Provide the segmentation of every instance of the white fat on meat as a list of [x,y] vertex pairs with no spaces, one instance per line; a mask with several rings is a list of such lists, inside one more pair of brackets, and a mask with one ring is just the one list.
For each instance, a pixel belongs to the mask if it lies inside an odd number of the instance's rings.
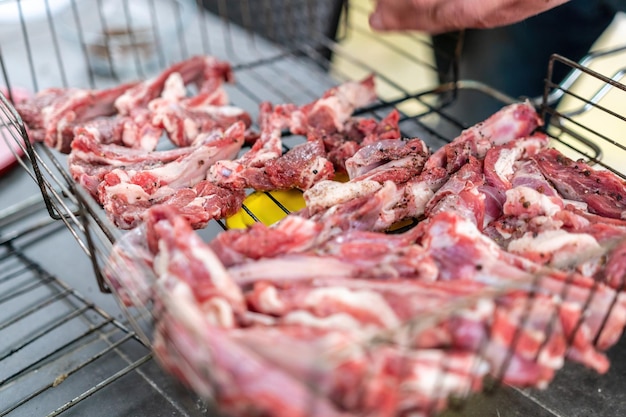
[[523,204],[527,211],[532,211],[533,216],[542,214],[552,217],[563,208],[557,204],[549,197],[529,187],[523,186],[519,186],[506,191],[506,201],[503,207],[503,213],[506,215],[520,215],[519,210],[519,205]]
[[[218,308],[204,312],[197,302],[190,286],[174,277],[166,275],[158,281],[158,287],[161,294],[158,298],[164,303],[169,314],[173,316],[176,320],[184,324],[187,329],[192,330],[199,330],[204,328],[207,321],[215,325],[229,328],[233,327],[235,322],[232,316],[232,308],[230,311],[231,317],[227,317],[227,313],[223,308],[220,312]],[[218,312],[219,315],[215,316],[210,315]]]
[[212,283],[224,297],[235,303],[243,303],[243,295],[240,288],[237,286],[213,251],[206,247],[191,245],[191,252],[192,256],[201,262],[210,274]]
[[345,330],[351,332],[360,332],[366,329],[366,327],[350,315],[346,313],[338,313],[323,317],[318,317],[307,311],[300,310],[289,313],[283,317],[283,322],[289,324],[295,324],[309,327],[327,329]]
[[[178,72],[173,72],[175,73],[170,74],[165,82],[163,92],[162,90],[161,98],[170,101],[177,101],[186,97],[186,90],[183,78]],[[148,107],[152,109],[152,108],[149,103]]]
[[314,212],[364,196],[370,195],[382,188],[381,184],[375,181],[371,181],[367,180],[363,181],[342,183],[329,180],[324,180],[319,182],[304,193],[305,200],[310,210]]
[[518,148],[513,148],[511,149],[502,149],[500,152],[499,157],[494,165],[494,168],[498,176],[502,178],[509,178],[515,173],[514,166],[515,162],[519,159],[524,149]]
[[[185,118],[183,122],[184,135],[189,138],[196,138],[200,132],[197,123],[191,119]],[[165,127],[167,131],[173,131],[173,127],[170,126],[169,119],[165,118],[166,123]]]
[[432,198],[434,196],[435,192],[430,185],[424,182],[414,182],[409,184],[407,188],[407,193],[411,196],[413,203],[414,208],[415,206],[415,212],[411,214],[416,217],[423,215],[425,208],[427,204]]
[[[486,375],[490,371],[490,366],[487,361],[477,356],[463,355],[457,358],[440,350],[428,350],[424,349],[408,354],[412,364],[409,374],[403,380],[400,386],[401,391],[417,392],[423,395],[442,397],[447,397],[453,394],[466,394],[470,392],[470,387],[473,379]],[[433,393],[433,387],[437,387],[437,393]]]
[[353,277],[358,271],[357,266],[349,264],[342,260],[326,257],[304,256],[293,255],[272,259],[265,259],[254,262],[246,263],[229,268],[230,275],[234,281],[240,285],[252,283],[261,280],[285,280],[294,281],[314,278],[337,277]]
[[401,323],[399,319],[393,310],[382,296],[376,292],[364,290],[354,291],[344,287],[329,287],[325,288],[320,288],[312,290],[306,297],[304,303],[306,306],[313,307],[317,305],[331,301],[340,305],[366,311],[376,311],[378,320],[387,328],[393,328],[398,327]]
[[312,187],[315,183],[316,178],[319,172],[325,172],[325,168],[328,161],[326,158],[321,157],[317,157],[312,165],[309,169],[303,170],[302,169],[300,181],[304,186],[305,189]]
[[310,113],[314,113],[321,108],[326,107],[330,109],[333,116],[333,122],[334,126],[338,132],[342,132],[348,119],[353,113],[355,108],[358,108],[368,104],[374,100],[375,94],[374,90],[363,86],[361,82],[347,82],[337,87],[334,94],[320,99],[315,102]]
[[520,238],[510,242],[508,246],[508,251],[512,253],[521,254],[531,253],[546,254],[545,256],[551,255],[550,265],[561,268],[569,266],[581,262],[581,255],[585,258],[590,257],[598,256],[603,253],[603,249],[594,237],[588,234],[582,233],[572,233],[562,230],[548,230],[535,235],[532,233],[527,233]]
[[213,326],[218,326],[226,328],[235,328],[235,320],[232,307],[227,300],[220,297],[214,297],[201,305],[201,308],[204,314],[203,314],[207,322],[208,323]]
[[155,274],[159,277],[165,276],[167,273],[167,269],[169,262],[169,253],[166,242],[162,240],[159,240],[157,246],[158,244],[158,251],[154,258],[153,267]]
[[280,298],[277,291],[276,287],[269,285],[264,288],[258,293],[258,305],[261,311],[267,314],[274,314],[279,315],[284,313],[286,306],[284,302]]
[[245,111],[239,107],[227,105],[221,106],[209,105],[204,106],[193,109],[202,112],[212,115],[228,117],[236,117],[241,115],[245,113]]
[[125,196],[129,203],[137,203],[143,201],[148,201],[151,197],[140,185],[124,182],[120,182],[122,183],[106,187],[107,194],[116,196],[121,195]]

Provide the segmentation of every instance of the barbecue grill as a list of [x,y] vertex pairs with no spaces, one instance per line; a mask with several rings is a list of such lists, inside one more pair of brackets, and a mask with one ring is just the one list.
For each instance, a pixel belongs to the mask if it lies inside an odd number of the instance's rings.
[[[95,0],[91,1],[11,0],[0,3],[17,17],[0,29],[0,84],[9,87],[7,95],[0,94],[1,137],[5,142],[20,142],[26,156],[20,160],[20,174],[27,173],[29,185],[37,184],[39,196],[18,202],[25,181],[9,184],[2,194],[3,206],[0,216],[0,338],[9,342],[0,346],[0,416],[55,415],[217,415],[208,398],[200,398],[162,372],[150,353],[153,320],[149,306],[127,307],[122,306],[102,271],[124,267],[110,262],[111,248],[124,234],[112,225],[96,202],[70,178],[64,156],[40,144],[31,144],[21,119],[11,104],[13,86],[35,91],[52,86],[105,88],[124,81],[148,77],[170,64],[196,54],[208,54],[232,62],[237,82],[227,89],[232,101],[256,117],[260,101],[306,104],[337,83],[375,73],[379,87],[380,100],[357,113],[380,119],[395,107],[401,111],[400,126],[405,137],[419,137],[436,150],[478,120],[459,120],[454,104],[462,94],[477,94],[502,106],[518,100],[479,82],[463,79],[457,68],[460,47],[452,54],[450,70],[434,67],[434,55],[450,53],[434,49],[428,38],[413,34],[383,36],[371,34],[364,23],[368,10],[362,6],[333,1],[294,0],[226,1],[182,1],[147,0],[139,18],[130,1]],[[625,131],[626,118],[618,104],[626,98],[623,64],[626,46],[592,53],[579,62],[555,55],[547,64],[545,95],[532,100],[548,123],[545,129],[556,146],[574,159],[582,158],[626,178],[626,174],[613,154],[626,150],[617,132]],[[494,383],[468,401],[453,401],[447,415],[542,416],[615,415],[625,412],[626,396],[617,381],[625,367],[619,356],[625,345],[622,341],[611,350],[612,368],[604,377],[568,364],[545,391],[513,389]],[[61,266],[49,267],[56,255],[47,248],[68,231],[74,241],[72,264],[94,276],[77,276]],[[257,221],[266,210],[287,214],[289,210],[271,193],[266,193],[266,207],[242,207],[248,217]],[[93,39],[91,33],[112,34],[107,3],[119,3],[116,17],[124,27],[123,36]],[[421,322],[437,320],[476,300],[468,299],[442,308],[438,316],[418,317],[413,324],[418,330]],[[228,227],[224,221],[216,221],[198,233],[207,240]],[[380,60],[392,58],[402,63],[410,78],[380,65]],[[357,54],[352,46],[365,41],[384,56]],[[571,71],[565,80],[552,80],[554,66],[565,66]],[[614,71],[597,72],[596,63],[617,62]],[[296,145],[299,139],[285,136],[286,147]],[[444,384],[446,370],[443,364],[437,383]],[[39,13],[31,13],[34,5],[42,6]],[[461,43],[463,34],[450,40]],[[497,291],[483,296],[499,297]]]

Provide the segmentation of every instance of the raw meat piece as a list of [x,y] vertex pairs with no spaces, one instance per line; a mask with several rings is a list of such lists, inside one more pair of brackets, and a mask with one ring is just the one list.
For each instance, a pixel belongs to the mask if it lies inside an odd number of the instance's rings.
[[180,189],[165,201],[158,203],[176,207],[178,213],[184,217],[193,229],[201,229],[205,228],[210,220],[215,220],[222,219],[235,214],[241,207],[246,196],[244,190],[234,190],[221,187],[205,180],[200,182],[190,189]]
[[333,164],[336,171],[341,172],[345,171],[345,160],[353,155],[360,148],[362,141],[364,144],[384,139],[399,139],[401,135],[398,127],[399,113],[394,109],[386,118],[379,122],[373,119],[355,118],[350,117],[356,109],[369,105],[376,99],[374,79],[372,75],[359,82],[350,81],[330,89],[324,93],[320,99],[300,107],[290,104],[273,106],[267,102],[262,105],[260,114],[261,124],[269,115],[274,114],[278,121],[277,127],[281,129],[288,129],[294,134],[306,136],[308,140],[323,141],[329,159]]
[[325,152],[322,143],[309,141],[296,146],[283,155],[265,162],[265,166],[244,166],[240,161],[219,161],[210,171],[208,178],[215,182],[229,187],[241,189],[250,188],[260,191],[297,188],[305,191],[316,183],[334,177],[334,170],[332,165],[325,157]]
[[43,141],[50,147],[65,153],[69,152],[75,126],[98,117],[115,115],[114,101],[122,94],[133,87],[136,83],[128,83],[106,90],[97,91],[77,89],[60,89],[56,88],[41,90],[33,99],[16,106],[33,135],[34,140]]
[[147,209],[157,205],[163,205],[175,208],[178,214],[184,218],[193,229],[201,229],[206,227],[209,221],[222,219],[236,213],[241,207],[245,198],[244,190],[234,190],[221,187],[205,180],[192,187],[176,189],[172,194],[161,193],[161,196],[148,199],[138,199],[137,201],[129,202],[122,198],[113,199],[107,207],[112,212],[107,214],[116,226],[122,229],[131,229],[136,227],[144,221]]
[[437,277],[437,267],[422,247],[413,243],[403,235],[387,235],[379,233],[353,231],[332,238],[325,242],[319,243],[305,251],[297,251],[287,246],[282,253],[264,254],[263,259],[230,267],[229,270],[234,280],[241,286],[261,280],[292,281],[299,281],[311,279],[334,278],[391,279],[402,277],[417,278],[426,281],[434,281]]
[[324,233],[323,225],[313,221],[297,216],[289,215],[270,227],[260,223],[255,223],[249,228],[244,230],[232,229],[218,235],[208,244],[225,266],[229,267],[252,260],[275,257],[282,254],[302,252],[317,245],[321,241],[328,239],[328,235]]
[[151,113],[146,109],[135,109],[131,115],[122,116],[118,114],[111,117],[101,117],[83,123],[74,127],[74,139],[78,132],[85,134],[90,134],[94,139],[104,144],[116,144],[130,148],[141,149],[147,151],[151,151],[155,149],[162,134],[162,129],[154,126],[151,122]]
[[[326,193],[313,189],[304,194],[308,207],[305,215],[335,219],[335,226],[340,224],[347,228],[369,227],[361,230],[386,230],[394,224],[408,218],[418,218],[423,215],[427,205],[439,189],[447,182],[449,178],[467,162],[470,155],[477,159],[483,159],[492,145],[500,146],[527,137],[540,125],[540,119],[533,107],[528,103],[521,103],[505,107],[482,123],[466,130],[456,139],[436,152],[427,159],[419,175],[402,184],[397,185],[393,191],[389,185],[384,192],[380,188],[372,187],[355,193],[361,203],[354,201],[346,201],[345,193],[334,193],[341,197],[342,205],[350,205],[339,209],[339,201],[333,203]],[[485,205],[488,215],[485,219],[489,220],[496,217],[503,199],[496,190],[483,187],[480,191],[486,198]],[[339,222],[335,213],[352,213],[356,210],[350,207],[362,204],[370,205],[379,200],[378,218],[372,223],[371,218],[377,215],[369,211],[365,221],[358,215],[351,215]],[[317,214],[320,208],[334,206],[328,214]],[[317,204],[314,199],[319,195],[324,195],[324,204]],[[468,191],[465,196],[469,198],[470,203],[475,200],[470,194],[477,191]],[[365,192],[369,192],[373,202],[366,202]],[[358,225],[352,223],[350,218],[358,219]],[[538,136],[538,142],[542,143],[542,137]],[[380,200],[384,193],[384,202]],[[320,184],[321,188],[327,184]]]
[[[344,213],[353,212],[360,202],[367,204],[367,200],[371,198],[387,207],[385,204],[394,203],[398,195],[398,188],[410,178],[421,172],[422,167],[428,155],[428,150],[425,144],[419,139],[412,139],[407,141],[395,140],[385,140],[373,143],[363,148],[353,157],[347,161],[347,165],[354,178],[344,184],[332,181],[321,181],[305,192],[304,197],[307,204],[306,211],[300,214],[307,216],[330,217],[337,217],[339,212]],[[327,209],[331,209],[331,213],[324,214],[320,212]],[[381,199],[389,197],[386,203]],[[373,196],[380,191],[380,196]],[[393,183],[382,187],[388,182]],[[356,212],[354,218],[359,218]],[[372,217],[373,211],[368,217]]]
[[200,133],[205,133],[217,129],[225,129],[239,121],[243,121],[248,128],[251,124],[251,119],[248,113],[243,110],[233,106],[227,106],[229,100],[221,85],[222,78],[218,78],[214,84],[215,90],[211,91],[206,91],[194,97],[186,98],[186,92],[184,81],[179,73],[175,72],[170,75],[166,81],[164,90],[161,96],[150,101],[148,106],[152,115],[152,124],[157,127],[165,129],[171,141],[176,145],[180,147],[190,146]]
[[75,129],[76,136],[71,146],[71,150],[68,160],[69,170],[74,180],[88,190],[92,196],[98,199],[98,188],[105,175],[117,168],[128,170],[143,170],[157,167],[188,155],[204,144],[196,144],[196,146],[162,151],[153,151],[128,147],[116,144],[110,144],[102,143],[99,139],[99,133],[91,128],[83,126]]
[[[345,331],[350,337],[363,340],[384,334],[379,331],[384,329],[396,331],[403,325],[412,320],[419,322],[420,315],[432,314],[437,310],[463,301],[471,296],[479,298],[485,287],[472,282],[461,282],[455,287],[443,282],[425,282],[414,277],[384,280],[350,279],[321,277],[296,282],[288,280],[258,281],[246,295],[247,303],[254,311],[279,318],[281,325],[297,325],[304,326],[315,324],[315,318],[327,318],[316,322],[320,328],[326,322],[326,328]],[[439,332],[415,331],[415,338],[411,346],[418,348],[450,347],[455,345],[455,335],[449,332],[453,329],[452,324],[437,326]],[[485,299],[479,308],[471,314],[460,309],[453,314],[458,322],[454,326],[460,325],[460,320],[485,324],[494,308],[492,301]],[[484,332],[480,332],[474,339],[486,336]],[[441,321],[447,320],[443,314]]]
[[[209,171],[207,178],[211,181],[224,186],[242,189],[247,187],[249,182],[271,187],[271,183],[263,174],[263,168],[267,162],[276,159],[282,155],[281,125],[284,123],[282,114],[276,113],[271,113],[262,117],[261,133],[259,138],[249,150],[236,160],[230,161],[218,161]],[[267,107],[264,103],[261,108]]]
[[155,277],[153,270],[153,264],[154,256],[147,247],[146,236],[146,230],[138,228],[119,238],[113,246],[103,272],[109,284],[122,303],[127,306],[145,307],[152,298]]
[[501,250],[494,242],[483,236],[473,224],[451,213],[441,213],[430,219],[424,237],[423,244],[438,265],[440,272],[439,279],[450,280],[473,280],[497,287],[506,284],[516,283],[529,285],[534,297],[552,297],[555,311],[563,329],[565,340],[573,344],[568,351],[569,358],[580,362],[601,372],[606,372],[609,363],[601,352],[616,342],[626,322],[626,294],[619,293],[584,276],[543,269],[538,264]]
[[306,202],[306,207],[304,211],[308,217],[327,209],[332,208],[338,210],[340,205],[365,197],[368,197],[382,188],[382,184],[376,181],[371,181],[366,179],[361,181],[350,181],[345,183],[341,183],[336,181],[321,181],[304,193],[304,198]]
[[403,138],[399,128],[400,114],[397,109],[393,109],[379,122],[373,119],[360,118],[355,121],[358,123],[359,129],[364,135],[364,139],[359,143],[363,146],[382,140],[390,140]]
[[484,171],[486,183],[504,192],[512,187],[511,180],[517,171],[516,161],[525,160],[548,146],[550,138],[543,133],[537,132],[527,138],[523,138],[509,142],[503,145],[494,147],[487,151],[484,158]]
[[[191,313],[194,309],[198,310],[195,314],[202,312],[203,319],[195,324],[210,324],[222,327],[233,327],[245,310],[244,299],[240,289],[231,279],[228,273],[219,260],[211,250],[194,231],[183,217],[179,216],[172,207],[156,206],[148,211],[146,220],[147,230],[147,241],[149,249],[155,254],[154,267],[158,285],[167,291],[172,298],[164,301],[170,303],[176,300],[177,308]],[[189,320],[194,320],[190,313]]]
[[450,396],[462,397],[481,388],[481,379],[487,374],[488,367],[480,357],[469,352],[450,350],[415,349],[411,350],[389,344],[368,345],[345,336],[343,332],[324,330],[308,330],[298,326],[282,326],[278,328],[260,328],[238,329],[230,332],[234,340],[284,369],[299,380],[316,387],[316,391],[329,397],[342,408],[359,415],[393,416],[408,412],[430,415],[445,407]]
[[184,61],[179,62],[171,66],[152,79],[139,83],[117,98],[115,102],[115,107],[120,115],[130,115],[135,109],[142,108],[146,108],[150,102],[160,96],[165,87],[165,84],[172,73],[179,73],[184,85],[195,84],[198,90],[198,94],[202,95],[208,91],[209,94],[213,93],[222,82],[227,82],[232,81],[233,77],[232,70],[229,64],[218,60],[209,56],[195,56]]
[[[201,393],[212,394],[216,383],[218,404],[228,410],[271,410],[276,413],[286,412],[310,414],[310,409],[298,401],[299,395],[311,395],[308,390],[298,391],[301,383],[308,382],[298,370],[308,373],[308,366],[316,366],[320,380],[331,384],[320,386],[322,391],[344,407],[395,412],[399,406],[429,409],[434,401],[443,405],[450,394],[464,394],[480,385],[480,380],[488,370],[474,354],[463,352],[442,352],[422,350],[408,352],[384,346],[371,351],[365,357],[359,350],[364,349],[342,334],[310,332],[305,327],[288,334],[280,332],[270,339],[267,329],[259,334],[267,343],[255,344],[254,354],[248,347],[257,337],[254,329],[226,331],[219,327],[230,327],[235,320],[230,314],[224,314],[225,306],[221,306],[219,317],[215,317],[213,304],[207,311],[206,303],[221,295],[222,291],[214,287],[219,283],[229,282],[202,243],[189,238],[186,222],[178,223],[173,213],[159,209],[150,210],[151,220],[147,222],[150,248],[160,248],[155,263],[159,278],[157,289],[158,297],[167,294],[158,304],[162,306],[155,344],[155,350],[165,366]],[[291,359],[288,348],[300,343],[303,337],[306,341],[307,350],[299,350],[301,359],[291,368],[279,371],[275,366]],[[446,388],[451,391],[432,393],[433,380],[423,381],[424,375],[440,374],[432,379],[444,378]],[[276,383],[290,382],[290,395],[278,394],[267,384],[267,376]],[[238,379],[251,377],[249,371],[263,370],[263,385],[257,385],[251,381]],[[382,396],[397,391],[400,382],[407,396],[398,405],[393,398]],[[348,382],[363,381],[367,395],[354,397],[354,392],[361,389]],[[316,396],[314,405],[323,404],[326,413],[335,408],[330,403]],[[388,371],[391,385],[384,393],[379,391]],[[450,362],[444,370],[440,363],[445,357]],[[371,396],[377,392],[380,398],[388,401],[375,401]],[[278,354],[276,347],[287,349],[284,354]],[[210,278],[198,279],[205,275],[209,270]],[[301,335],[289,342],[289,336]],[[256,397],[267,391],[269,396]],[[197,270],[191,277],[189,269]],[[378,368],[381,374],[370,371]],[[272,340],[273,348],[266,344]],[[306,335],[316,335],[313,340]],[[336,348],[344,350],[348,357]],[[217,280],[214,274],[224,279]],[[402,288],[395,292],[399,296]],[[183,270],[178,265],[187,266]],[[271,370],[265,368],[271,364]]]
[[41,111],[52,106],[58,101],[63,101],[79,94],[84,94],[84,90],[76,89],[49,88],[40,91],[29,100],[15,104],[16,109],[29,129],[29,134],[34,141],[43,142],[45,137],[45,129],[46,123],[44,114]]
[[529,101],[506,106],[483,122],[463,131],[454,141],[437,150],[429,159],[425,165],[424,170],[428,171],[435,168],[444,168],[449,175],[459,169],[470,155],[480,159],[484,158],[489,149],[495,146],[503,145],[517,139],[527,137],[543,124],[540,117]]
[[71,147],[71,156],[74,160],[78,160],[97,165],[106,165],[120,167],[141,163],[165,163],[186,155],[199,146],[160,151],[153,151],[140,148],[132,148],[113,143],[109,144],[104,143],[98,139],[98,135],[90,129],[84,127],[80,127],[75,130],[76,135]]
[[[559,326],[551,323],[557,308],[549,297],[536,297],[536,304],[530,305],[527,296],[519,293],[498,298],[494,301],[480,297],[486,287],[467,281],[459,281],[455,287],[442,282],[426,284],[416,280],[378,281],[316,279],[309,285],[291,283],[277,286],[258,282],[253,291],[247,294],[248,303],[258,311],[277,317],[281,326],[311,327],[328,331],[339,331],[362,344],[377,338],[382,341],[395,342],[395,338],[411,341],[409,355],[418,354],[424,349],[439,349],[442,361],[449,352],[465,353],[475,358],[484,357],[483,372],[501,378],[506,382],[522,387],[530,386],[543,387],[553,378],[554,371],[562,367],[567,345]],[[446,373],[447,368],[440,362],[438,372]],[[468,304],[467,298],[475,296],[474,304]]]
[[262,129],[260,137],[253,145],[251,149],[235,161],[220,161],[211,168],[207,178],[216,183],[227,187],[240,189],[249,188],[261,191],[296,188],[306,190],[318,182],[334,176],[334,168],[327,158],[322,141],[309,141],[296,146],[282,156],[282,149],[281,130],[286,122],[285,117],[280,110],[270,112],[271,106],[265,103],[261,107],[261,117]]
[[[322,141],[310,141],[294,147],[282,156],[274,160],[268,161],[265,166],[265,171],[274,189],[285,189],[296,188],[302,190],[306,190],[310,188],[319,181],[328,179],[333,177],[335,173],[331,162],[327,160]],[[253,187],[258,190],[262,188]]]
[[[353,414],[340,411],[329,400],[318,394],[303,380],[293,376],[257,354],[255,349],[247,348],[232,338],[229,332],[208,322],[199,311],[192,316],[199,321],[193,323],[190,316],[183,313],[172,313],[168,310],[156,328],[154,346],[155,354],[164,367],[186,384],[205,397],[214,399],[222,411],[234,415],[261,415],[281,417],[347,417]],[[167,297],[167,301],[189,301],[176,297]]]
[[472,222],[481,230],[485,220],[485,195],[479,192],[478,189],[484,183],[483,166],[481,161],[470,155],[467,162],[456,172],[451,177],[433,196],[426,205],[425,210],[425,216],[431,217],[441,212],[453,212]]
[[364,107],[374,102],[377,98],[375,88],[374,76],[372,75],[360,81],[349,81],[328,90],[317,100],[293,111],[291,115],[290,131],[294,134],[307,136],[311,131],[331,133],[344,131],[345,125],[353,113],[355,109]]
[[[98,194],[100,201],[108,215],[118,226],[126,228],[135,226],[138,217],[137,210],[166,199],[176,193],[179,189],[192,187],[204,179],[209,168],[215,161],[234,157],[239,151],[243,143],[245,127],[240,121],[222,134],[216,132],[206,137],[202,144],[183,157],[168,163],[156,167],[134,170],[117,168],[106,174],[103,181],[98,188]],[[136,207],[129,214],[131,219],[124,219],[126,211],[132,206]]]
[[534,159],[543,174],[565,198],[583,202],[587,204],[590,212],[606,217],[620,219],[626,219],[626,185],[624,181],[611,172],[595,170],[582,161],[574,161],[568,158],[555,149],[548,149],[537,154]]
[[[402,195],[402,190],[391,181],[387,181],[382,184],[372,181],[361,181],[354,183],[355,187],[348,189],[349,193],[345,194],[346,187],[337,187],[338,193],[334,193],[333,200],[338,195],[345,198],[345,202],[329,206],[327,209],[314,213],[307,207],[298,214],[312,219],[323,224],[329,229],[348,230],[379,231],[386,230],[395,223],[395,217],[386,216],[394,216],[395,212],[391,210]],[[316,192],[324,191],[319,187]]]
[[403,183],[420,174],[423,166],[430,153],[424,142],[419,139],[413,139],[406,141],[395,139],[387,139],[373,142],[361,148],[345,162],[346,170],[351,181],[360,181],[364,179],[381,182],[388,180],[394,181],[397,185]]
[[[224,328],[233,327],[245,308],[240,290],[230,279],[226,271],[210,249],[200,239],[183,219],[177,216],[174,211],[159,207],[150,210],[147,223],[149,247],[157,254],[154,263],[157,276],[157,297],[161,312],[156,331],[155,352],[166,368],[199,392],[209,396],[214,394],[223,410],[242,412],[255,410],[271,415],[283,416],[312,415],[328,416],[343,415],[325,400],[312,397],[312,392],[300,381],[277,369],[250,351],[233,342]],[[314,408],[307,407],[311,400],[315,400]]]
[[518,254],[537,263],[551,266],[562,269],[567,269],[581,263],[585,258],[589,259],[603,255],[604,251],[596,239],[591,235],[584,233],[571,233],[561,229],[555,230],[546,230],[539,232],[527,232],[522,236],[509,242],[507,248],[510,253]]
[[354,117],[348,120],[343,131],[334,133],[314,131],[308,135],[309,140],[319,138],[323,140],[329,157],[338,172],[342,172],[346,171],[346,161],[355,154],[357,150],[364,146],[368,145],[381,140],[394,140],[401,139],[402,135],[399,128],[399,120],[400,116],[398,111],[393,109],[386,117],[379,121],[369,118]]
[[410,217],[417,218],[423,215],[426,205],[437,190],[445,184],[448,178],[465,164],[470,155],[478,159],[484,158],[488,150],[494,146],[499,146],[530,135],[541,123],[539,116],[530,103],[518,103],[505,107],[484,121],[464,131],[453,141],[438,150],[428,158],[420,175],[404,184],[402,192],[396,196],[395,201],[380,220],[376,230],[384,230],[394,223]]

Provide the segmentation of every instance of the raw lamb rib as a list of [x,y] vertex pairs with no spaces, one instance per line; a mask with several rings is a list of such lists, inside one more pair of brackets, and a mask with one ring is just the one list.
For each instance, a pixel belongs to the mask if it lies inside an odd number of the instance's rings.
[[[154,167],[143,167],[137,170],[116,168],[106,174],[98,189],[98,196],[109,217],[118,227],[126,229],[135,227],[141,220],[141,215],[146,208],[169,199],[181,189],[193,187],[204,180],[210,166],[219,160],[232,158],[237,155],[244,141],[245,124],[239,122],[223,133],[215,132],[205,136],[202,142],[188,154],[176,160]],[[197,197],[203,197],[202,192],[195,190]],[[226,206],[223,212],[231,212]],[[240,194],[235,194],[236,199],[240,199]],[[190,202],[199,205],[193,198]]]
[[[376,99],[374,80],[371,76],[359,82],[346,82],[325,92],[320,99],[300,107],[290,104],[274,106],[270,103],[262,103],[260,107],[260,116],[261,134],[250,150],[236,161],[221,161],[212,168],[209,175],[210,180],[225,186],[240,188],[251,188],[261,191],[295,188],[306,190],[322,180],[333,178],[335,170],[329,159],[328,150],[324,138],[326,132],[344,132],[346,123],[357,108],[370,104]],[[281,134],[283,129],[288,129],[294,134],[304,135],[308,137],[308,142],[295,146],[283,156]],[[377,133],[376,128],[372,128],[370,134]]]
[[220,74],[225,78],[217,77],[211,86],[215,90],[210,90],[204,87],[202,93],[191,98],[187,98],[186,86],[180,73],[174,72],[167,79],[161,96],[150,101],[148,105],[152,116],[152,124],[166,131],[170,140],[176,145],[180,147],[190,146],[201,132],[209,132],[216,129],[225,129],[239,121],[243,121],[248,128],[251,124],[251,119],[248,113],[243,110],[233,106],[228,106],[228,97],[221,85],[222,81],[226,81],[233,77],[230,73]]
[[581,201],[587,204],[590,212],[609,218],[626,219],[626,183],[611,172],[595,170],[582,161],[573,161],[563,155],[555,149],[549,149],[540,153],[534,158],[542,172],[565,198]]
[[71,150],[68,160],[69,170],[74,180],[90,192],[94,197],[98,198],[98,187],[103,180],[105,175],[118,168],[136,170],[159,166],[186,156],[198,148],[201,144],[194,147],[178,148],[165,151],[153,151],[142,149],[137,149],[115,144],[105,144],[98,140],[87,128],[81,127],[76,129],[74,139],[71,145]]
[[[483,122],[463,131],[454,141],[438,150],[427,159],[419,175],[402,184],[396,185],[394,190],[385,191],[385,203],[380,205],[383,210],[379,211],[379,216],[371,230],[386,230],[395,223],[407,218],[418,218],[423,215],[427,204],[438,190],[446,183],[450,176],[460,169],[470,156],[480,159],[484,158],[488,150],[493,146],[499,146],[529,136],[541,123],[538,115],[530,103],[519,103],[507,106]],[[352,211],[348,207],[341,209],[340,204],[332,203],[326,192],[316,192],[315,187],[304,195],[309,206],[319,208],[332,207],[332,216],[339,212],[344,213]],[[371,187],[365,182],[359,182],[360,186],[352,186],[356,197],[363,200],[381,198],[375,194],[380,192],[380,187]],[[341,223],[351,228],[369,226],[369,222],[359,222],[359,225],[353,224],[349,219]],[[337,193],[343,201],[349,200],[346,204],[355,206],[357,198],[351,199],[344,193]],[[324,195],[325,204],[318,204],[312,196]],[[310,216],[316,214],[314,209],[305,213]],[[319,213],[318,217],[329,217],[331,213],[324,215]],[[327,186],[323,182],[320,187]],[[369,187],[366,191],[361,187]],[[359,215],[353,218],[360,219]]]
[[96,91],[77,89],[64,89],[54,88],[43,90],[36,95],[31,100],[18,104],[16,108],[29,128],[33,140],[45,142],[49,147],[54,148],[64,153],[68,153],[73,136],[73,130],[77,125],[102,116],[113,116],[116,112],[114,105],[116,99],[136,84],[132,83],[123,85],[107,90]]
[[138,108],[146,108],[151,101],[162,95],[167,81],[173,73],[179,74],[184,85],[195,84],[200,95],[206,93],[213,94],[224,81],[232,81],[233,77],[232,70],[229,64],[208,56],[195,56],[183,61],[179,62],[171,66],[152,79],[137,84],[116,99],[114,105],[118,112],[122,115],[128,115]]
[[284,125],[283,115],[264,110],[262,105],[262,130],[259,138],[248,151],[238,159],[233,161],[218,161],[209,171],[208,179],[223,186],[239,189],[251,188],[260,191],[297,188],[305,190],[322,180],[330,178],[334,175],[333,165],[326,159],[326,153],[321,141],[311,141],[296,146],[282,156],[282,148],[281,131]]

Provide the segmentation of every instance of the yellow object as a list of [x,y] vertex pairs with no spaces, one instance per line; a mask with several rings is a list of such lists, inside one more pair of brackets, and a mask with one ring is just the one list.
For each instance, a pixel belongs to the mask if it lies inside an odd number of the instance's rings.
[[[281,205],[290,212],[301,210],[306,206],[302,191],[295,189],[290,190],[279,190],[267,192],[254,192],[245,199],[243,205],[261,222],[268,226],[275,223],[283,218],[288,214],[278,205]],[[243,208],[226,220],[226,226],[230,229],[245,229],[255,223],[255,219]],[[348,175],[344,173],[337,173],[333,179],[334,181],[345,182],[349,181]]]
[[[276,201],[290,212],[297,211],[305,207],[305,203],[301,190],[280,190],[268,192],[255,192],[249,195],[244,201],[244,206],[261,222],[269,226],[286,216],[287,214],[276,202]],[[230,229],[244,229],[255,223],[255,219],[242,207],[238,212],[226,219],[226,226]]]

